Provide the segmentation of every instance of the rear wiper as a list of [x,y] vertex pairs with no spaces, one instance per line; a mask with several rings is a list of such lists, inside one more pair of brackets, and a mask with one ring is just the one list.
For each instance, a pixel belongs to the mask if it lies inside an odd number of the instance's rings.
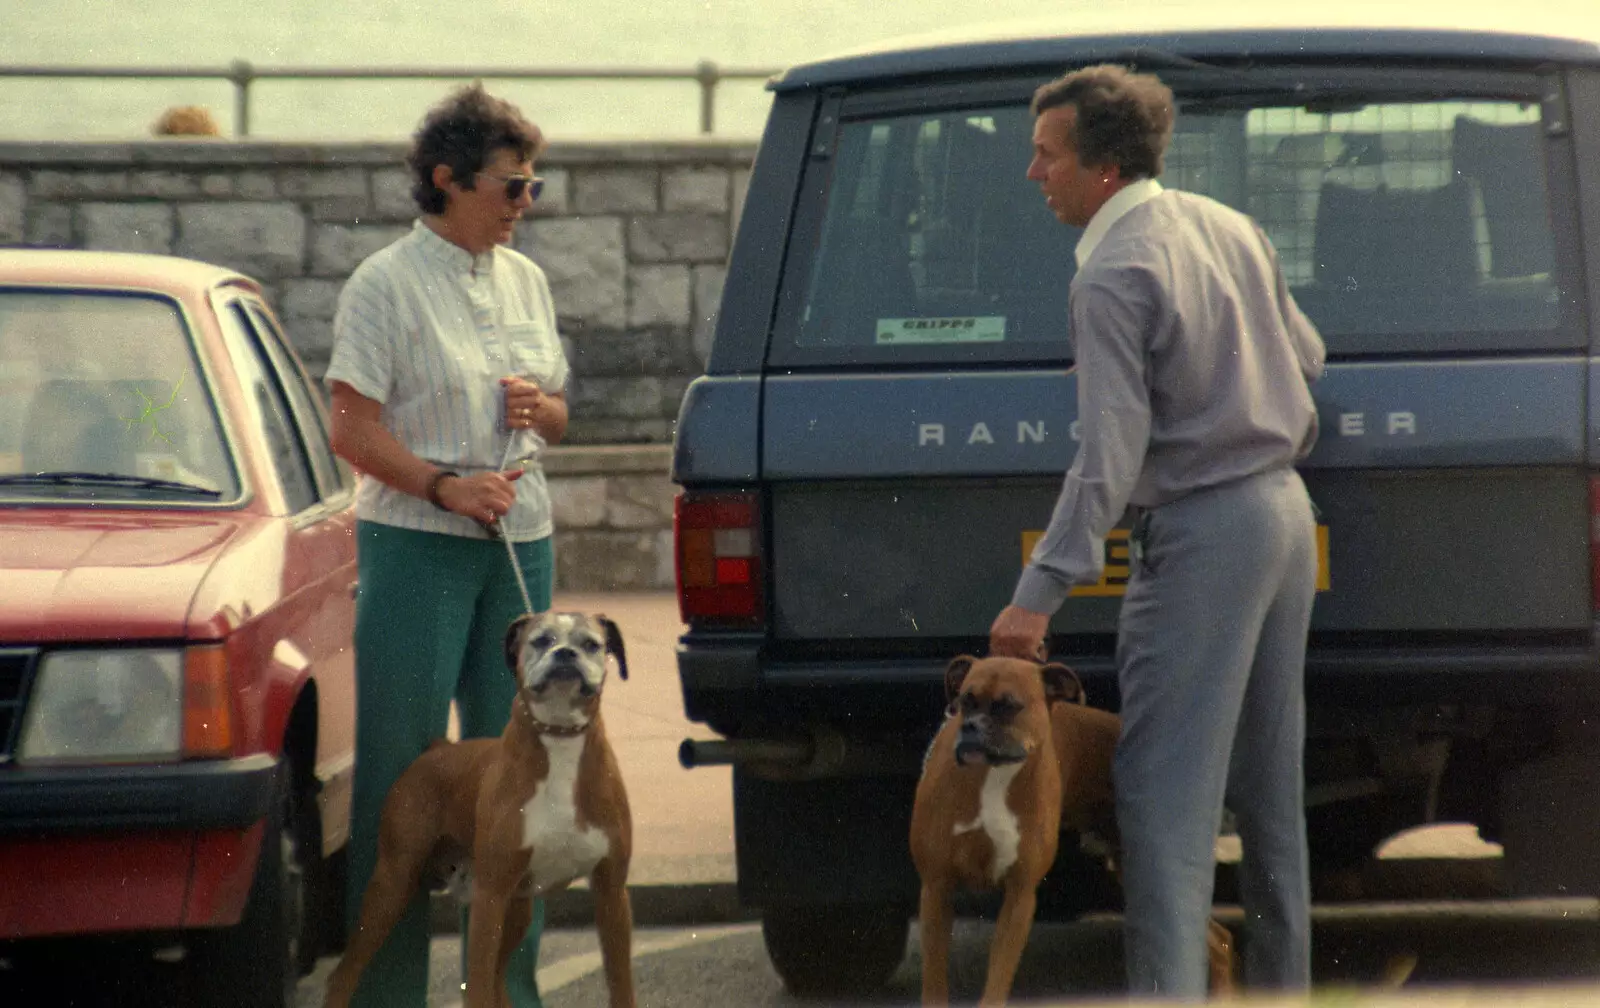
[[194,495],[217,498],[223,494],[220,490],[179,481],[121,474],[74,471],[53,471],[47,472],[0,475],[0,486],[92,486],[115,487],[176,491]]
[[1230,68],[1208,63],[1167,51],[1146,46],[1137,46],[1120,52],[1109,58],[1107,62],[1129,63],[1145,68],[1180,69],[1214,72],[1237,72]]
[[1192,71],[1220,75],[1242,80],[1250,75],[1240,68],[1209,63],[1148,46],[1138,46],[1117,53],[1107,58],[1105,62],[1130,64],[1137,70],[1163,69]]

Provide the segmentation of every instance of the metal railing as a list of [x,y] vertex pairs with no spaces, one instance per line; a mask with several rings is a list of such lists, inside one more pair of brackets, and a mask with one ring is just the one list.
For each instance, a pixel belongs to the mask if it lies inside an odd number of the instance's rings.
[[39,66],[0,66],[0,78],[145,79],[227,80],[234,86],[235,136],[249,136],[251,88],[255,82],[266,80],[522,80],[666,81],[694,81],[700,87],[700,133],[707,134],[714,132],[716,89],[722,80],[766,80],[778,70],[745,68],[725,69],[710,61],[702,61],[690,69],[618,67],[515,68],[503,67],[370,68],[256,67],[246,60],[236,60],[226,68],[186,67],[159,68]]

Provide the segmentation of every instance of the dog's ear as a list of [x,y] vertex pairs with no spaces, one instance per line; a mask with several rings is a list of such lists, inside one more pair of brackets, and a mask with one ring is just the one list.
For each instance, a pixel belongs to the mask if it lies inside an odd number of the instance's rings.
[[524,639],[535,620],[534,616],[525,614],[516,618],[510,625],[505,636],[504,645],[505,660],[508,668],[515,676],[517,672],[518,663]]
[[628,674],[626,658],[622,634],[618,625],[611,619],[603,615],[596,615],[596,621],[604,628],[606,651],[616,657],[620,676],[623,680],[627,680]]
[[971,667],[977,660],[974,656],[963,654],[951,660],[945,671],[945,690],[947,702],[953,702],[960,693],[963,682]]
[[1047,702],[1085,703],[1086,695],[1080,680],[1074,671],[1066,665],[1058,663],[1050,663],[1041,666],[1041,676]]

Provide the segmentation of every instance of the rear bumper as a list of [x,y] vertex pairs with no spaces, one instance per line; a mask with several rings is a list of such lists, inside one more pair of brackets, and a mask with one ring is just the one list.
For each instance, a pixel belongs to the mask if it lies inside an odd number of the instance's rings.
[[0,941],[56,936],[162,931],[230,925],[240,920],[258,857],[264,820],[276,795],[277,759],[262,754],[239,760],[158,767],[8,769],[0,773],[0,926]]
[[[953,648],[947,657],[775,661],[752,639],[724,640],[684,637],[677,652],[687,714],[693,721],[792,724],[797,718],[836,715],[851,721],[921,722],[943,711],[943,672],[949,658],[963,650],[982,653],[980,642]],[[1600,647],[1592,643],[1429,646],[1312,647],[1307,656],[1308,701],[1382,705],[1418,702],[1461,702],[1532,706],[1548,704],[1600,706]],[[1076,669],[1096,706],[1117,709],[1116,670],[1111,654],[1058,652],[1051,657]]]
[[1308,676],[1375,675],[1391,676],[1438,675],[1457,677],[1480,675],[1600,676],[1600,648],[1593,644],[1565,645],[1469,645],[1409,648],[1381,647],[1351,648],[1312,648],[1307,655]]

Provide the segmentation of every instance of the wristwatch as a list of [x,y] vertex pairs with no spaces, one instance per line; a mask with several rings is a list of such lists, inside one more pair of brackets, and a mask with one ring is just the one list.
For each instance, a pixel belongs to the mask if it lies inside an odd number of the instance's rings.
[[428,484],[425,495],[427,500],[441,510],[450,511],[439,497],[439,487],[444,478],[451,477],[460,477],[457,472],[449,470],[439,470],[433,475]]

